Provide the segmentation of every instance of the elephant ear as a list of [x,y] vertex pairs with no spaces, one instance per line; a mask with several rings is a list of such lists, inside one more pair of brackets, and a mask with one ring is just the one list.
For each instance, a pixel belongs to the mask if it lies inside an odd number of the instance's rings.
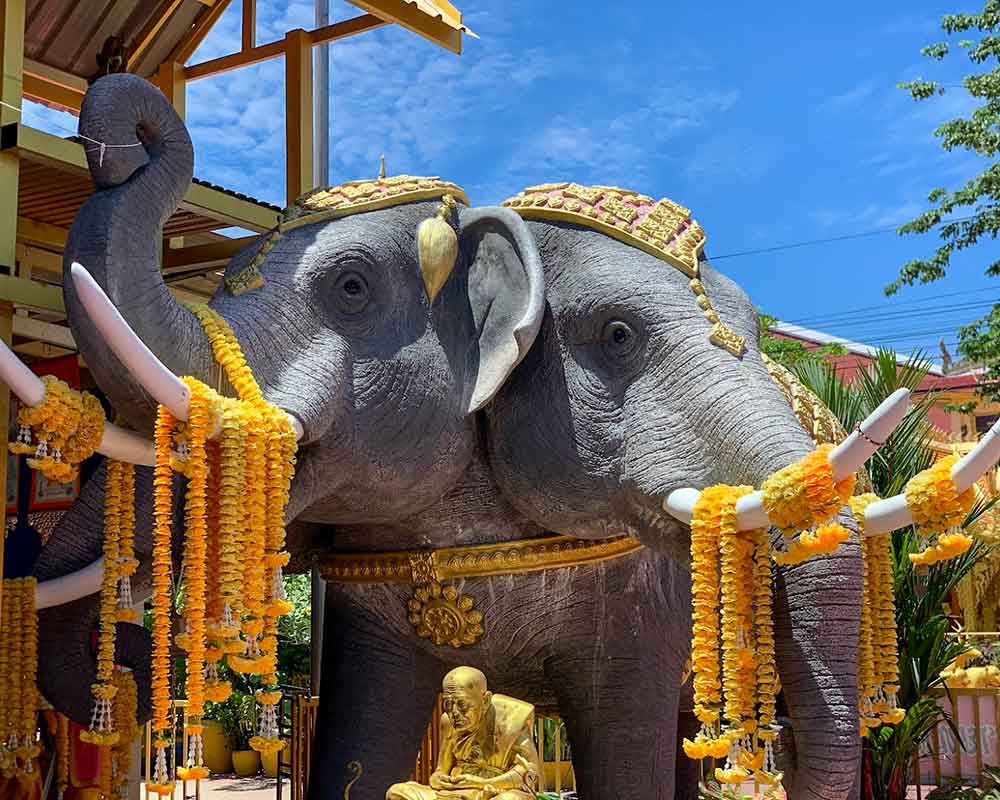
[[468,297],[475,325],[476,337],[470,356],[467,409],[470,413],[479,410],[492,399],[512,371],[528,352],[538,333],[544,312],[544,276],[537,246],[523,219],[510,209],[499,207],[461,209],[459,219],[460,250],[468,261]]

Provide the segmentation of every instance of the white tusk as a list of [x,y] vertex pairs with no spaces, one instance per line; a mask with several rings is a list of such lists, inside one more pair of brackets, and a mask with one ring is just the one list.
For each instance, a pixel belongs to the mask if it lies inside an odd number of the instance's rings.
[[[959,493],[964,492],[1000,460],[1000,422],[998,420],[971,451],[964,456],[952,467],[951,476]],[[905,493],[871,503],[867,508],[865,514],[865,531],[867,535],[876,535],[888,533],[911,524],[913,520],[906,503]]]
[[104,560],[102,556],[89,565],[74,572],[63,576],[38,583],[35,590],[35,609],[42,609],[65,604],[88,596],[100,591],[102,583],[104,570]]
[[[871,442],[883,442],[902,420],[909,406],[909,390],[899,389],[883,401],[859,426],[864,435],[856,431],[830,452],[829,459],[835,480],[840,481],[857,471],[877,449],[878,445]],[[764,509],[762,492],[756,491],[740,498],[736,505],[738,530],[751,530],[771,525]],[[663,509],[682,522],[690,524],[694,506],[701,492],[691,487],[672,491],[663,502]]]
[[[190,393],[187,385],[168,369],[135,333],[102,289],[85,268],[77,262],[71,264],[71,276],[80,299],[94,323],[107,343],[129,371],[158,403],[166,407],[177,419],[187,420],[189,407]],[[293,415],[288,414],[297,439],[301,440],[304,433],[301,422]]]
[[[106,422],[103,436],[97,448],[98,452],[116,460],[143,466],[153,466],[155,462],[155,449],[152,443],[132,432]],[[28,368],[7,345],[0,340],[0,379],[8,385],[21,402],[28,406],[36,406],[43,401],[45,394],[44,384],[34,372]]]

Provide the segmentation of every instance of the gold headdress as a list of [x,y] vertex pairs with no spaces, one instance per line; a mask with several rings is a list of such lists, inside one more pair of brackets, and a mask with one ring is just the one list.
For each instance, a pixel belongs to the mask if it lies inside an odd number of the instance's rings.
[[[226,279],[226,288],[235,295],[263,286],[264,279],[259,267],[284,232],[309,224],[409,203],[438,198],[450,198],[450,208],[454,207],[456,199],[468,205],[468,199],[462,187],[435,177],[400,176],[384,177],[384,161],[378,179],[352,181],[335,186],[317,188],[303,195],[282,212],[277,226],[264,241],[248,266],[238,274]],[[433,300],[432,287],[436,283],[439,290],[450,273],[454,258],[445,272],[443,259],[449,252],[442,230],[437,226],[429,233],[437,233],[430,251],[437,254],[437,260],[425,266],[423,262],[426,234],[421,236],[421,266],[428,294]],[[450,229],[443,219],[446,214],[439,213],[437,217]],[[454,253],[457,255],[457,238]]]
[[738,356],[745,351],[745,339],[721,322],[706,293],[699,277],[699,259],[706,241],[705,231],[691,216],[690,210],[666,198],[656,201],[651,197],[621,188],[605,186],[586,187],[578,184],[565,182],[529,187],[503,203],[525,218],[567,221],[594,229],[657,257],[685,273],[690,279],[690,286],[705,317],[713,326],[709,335],[711,341]]

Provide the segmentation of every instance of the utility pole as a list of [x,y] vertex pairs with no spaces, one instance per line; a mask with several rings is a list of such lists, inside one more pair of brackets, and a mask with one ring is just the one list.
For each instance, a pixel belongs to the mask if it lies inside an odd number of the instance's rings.
[[[330,99],[329,44],[325,43],[314,48],[314,110],[314,186],[321,187],[331,183],[329,162],[330,124],[329,103]],[[311,692],[314,697],[319,694],[322,656],[325,601],[325,583],[320,574],[318,566],[312,567],[311,583]],[[329,0],[315,0],[315,27],[319,28],[330,24]]]

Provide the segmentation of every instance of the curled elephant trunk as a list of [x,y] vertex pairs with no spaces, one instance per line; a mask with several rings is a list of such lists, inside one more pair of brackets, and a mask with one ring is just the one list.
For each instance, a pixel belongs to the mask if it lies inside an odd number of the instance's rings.
[[[857,649],[860,618],[862,564],[857,534],[834,554],[813,558],[794,566],[779,566],[776,573],[774,614],[778,670],[794,733],[794,763],[785,765],[788,796],[800,800],[847,800],[854,789],[861,749],[858,733],[857,690]],[[752,405],[736,401],[705,428],[718,455],[721,470],[731,482],[744,482],[759,486],[766,477],[810,452],[815,446],[773,384],[763,379],[753,385],[756,396]],[[851,530],[857,529],[853,518],[846,509],[839,521]]]
[[206,377],[211,362],[208,344],[196,319],[176,302],[162,279],[158,260],[163,224],[176,209],[192,180],[193,148],[185,126],[164,95],[146,81],[126,73],[103,77],[91,86],[82,104],[79,128],[81,135],[116,147],[106,149],[95,145],[87,148],[88,162],[97,190],[82,207],[70,231],[64,255],[64,293],[68,316],[81,352],[96,379],[113,404],[134,427],[148,429],[157,406],[114,355],[85,313],[69,274],[71,263],[80,262],[95,278],[135,332],[160,359],[177,374]]

